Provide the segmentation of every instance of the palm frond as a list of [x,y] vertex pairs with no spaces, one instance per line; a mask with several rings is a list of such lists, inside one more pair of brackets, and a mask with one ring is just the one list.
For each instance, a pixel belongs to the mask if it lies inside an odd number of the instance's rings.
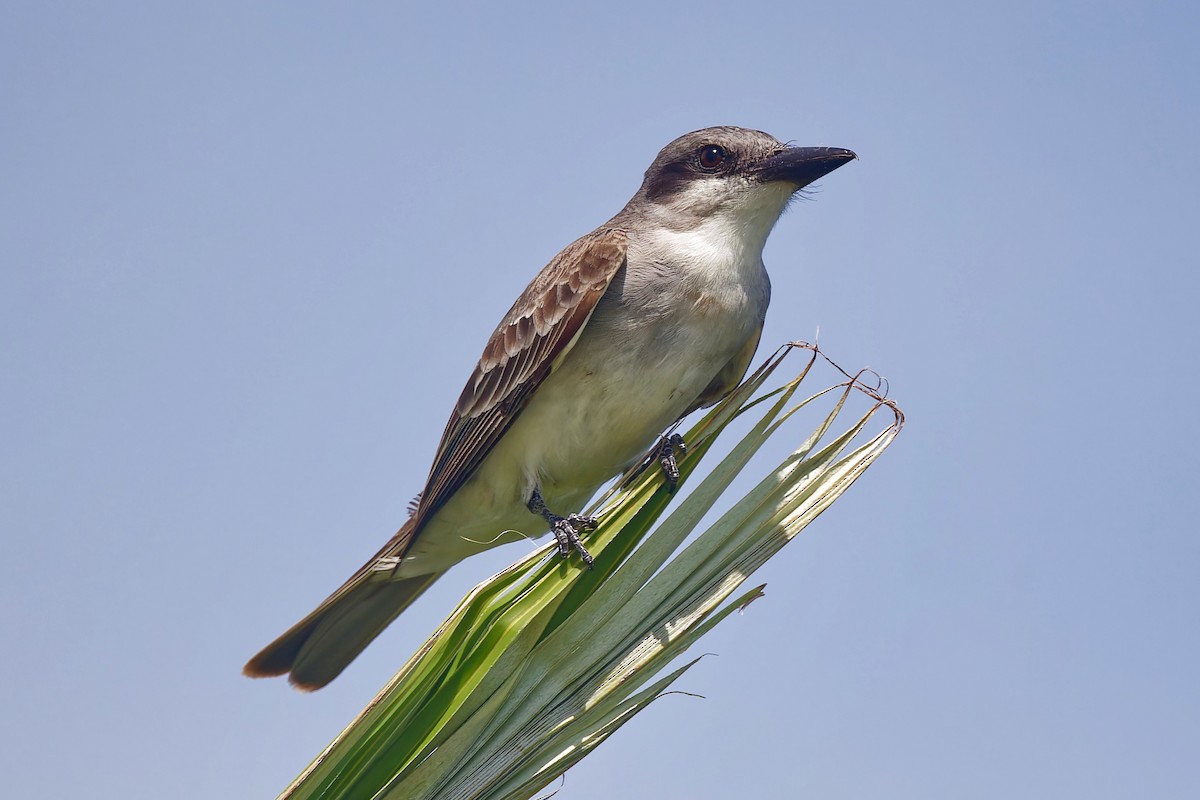
[[[734,597],[748,577],[840,496],[892,442],[904,423],[899,407],[853,376],[795,403],[796,392],[821,355],[814,345],[792,344],[780,349],[685,435],[690,450],[680,465],[682,486],[733,419],[756,411],[762,416],[661,522],[672,500],[657,469],[635,470],[598,501],[600,526],[587,540],[595,559],[594,570],[581,570],[577,563],[549,556],[552,546],[543,547],[475,588],[374,699],[280,797],[290,800],[464,798],[493,800],[527,798],[549,784],[670,687],[695,661],[654,680],[666,667],[716,624],[761,595],[761,585]],[[681,547],[758,450],[799,410],[826,398],[833,406],[799,447],[697,537]],[[799,375],[770,392],[755,396],[785,357],[799,350],[810,355]],[[866,396],[869,408],[840,433],[830,434],[852,396]],[[882,410],[886,421],[881,431],[868,435],[870,424]]]

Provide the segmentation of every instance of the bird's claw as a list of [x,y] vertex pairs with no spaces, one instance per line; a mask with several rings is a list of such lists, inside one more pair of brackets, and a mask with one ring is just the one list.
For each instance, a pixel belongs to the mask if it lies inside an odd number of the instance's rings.
[[669,436],[661,436],[657,456],[667,482],[668,492],[672,494],[676,491],[680,477],[680,473],[675,452],[681,457],[687,454],[687,446],[682,436],[676,433]]
[[598,526],[597,518],[576,514],[572,514],[566,517],[554,517],[551,528],[556,539],[560,556],[564,558],[569,557],[572,549],[576,550],[589,569],[593,567],[594,559],[583,544],[580,538],[580,533],[593,530]]
[[581,542],[580,533],[597,529],[598,521],[596,517],[577,514],[571,514],[565,517],[553,513],[546,506],[539,489],[535,489],[527,504],[530,511],[543,517],[549,525],[558,545],[559,554],[564,558],[569,557],[572,549],[578,552],[589,569],[593,567],[594,559]]

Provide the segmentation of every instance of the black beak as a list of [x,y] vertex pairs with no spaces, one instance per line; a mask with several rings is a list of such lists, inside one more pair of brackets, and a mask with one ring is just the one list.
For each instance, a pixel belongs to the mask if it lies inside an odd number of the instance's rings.
[[753,171],[764,181],[787,181],[795,184],[797,188],[802,188],[850,161],[858,158],[852,150],[830,147],[795,147],[786,149],[756,164]]

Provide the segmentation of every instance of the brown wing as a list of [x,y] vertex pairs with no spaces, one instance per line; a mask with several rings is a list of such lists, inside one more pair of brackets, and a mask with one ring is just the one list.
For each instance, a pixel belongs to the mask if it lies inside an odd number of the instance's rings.
[[413,515],[381,550],[315,610],[256,655],[243,669],[247,675],[258,677],[291,672],[291,682],[304,689],[316,689],[333,679],[367,644],[437,578],[437,574],[394,581],[389,572],[398,565],[428,516],[468,479],[523,408],[528,397],[570,349],[617,272],[626,264],[626,236],[619,230],[601,229],[575,242],[552,260],[526,289],[493,334],[446,427],[430,476]]
[[447,425],[414,518],[416,528],[464,484],[523,409],[527,399],[573,345],[615,275],[626,263],[627,240],[623,230],[601,229],[576,241],[555,257],[529,285],[493,333]]

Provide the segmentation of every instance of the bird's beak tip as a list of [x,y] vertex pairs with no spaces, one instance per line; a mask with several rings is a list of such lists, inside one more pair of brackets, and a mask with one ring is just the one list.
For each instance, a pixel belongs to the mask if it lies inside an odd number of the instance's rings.
[[790,147],[764,160],[758,165],[756,170],[763,180],[770,181],[781,180],[791,182],[802,188],[843,165],[859,158],[855,152],[846,148],[828,147]]

